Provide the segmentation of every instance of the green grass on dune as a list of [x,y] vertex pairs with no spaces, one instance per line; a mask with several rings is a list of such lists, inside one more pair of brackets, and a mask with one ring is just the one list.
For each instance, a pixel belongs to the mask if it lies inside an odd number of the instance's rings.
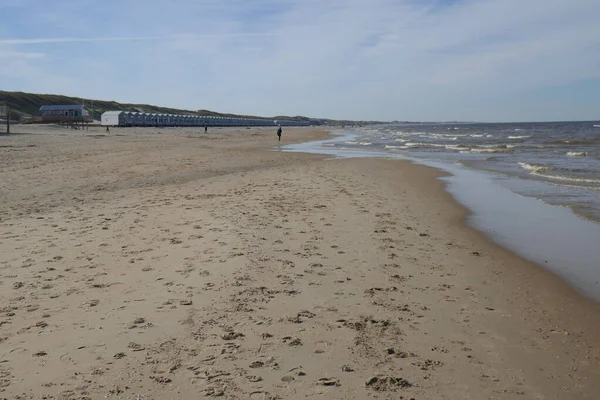
[[[7,105],[13,113],[18,113],[23,117],[36,116],[40,115],[39,108],[43,105],[59,105],[84,104],[93,112],[96,119],[99,119],[101,114],[107,111],[134,111],[150,113],[181,114],[208,116],[249,117],[255,117],[257,116],[220,113],[208,110],[196,110],[196,111],[164,107],[145,104],[138,104],[120,103],[113,101],[94,100],[53,94],[38,94],[19,92],[0,91],[0,105]],[[292,120],[309,121],[314,125],[332,125],[369,124],[376,123],[373,121],[360,121],[336,120],[298,116],[291,117],[287,116],[268,117],[269,118],[283,120]]]

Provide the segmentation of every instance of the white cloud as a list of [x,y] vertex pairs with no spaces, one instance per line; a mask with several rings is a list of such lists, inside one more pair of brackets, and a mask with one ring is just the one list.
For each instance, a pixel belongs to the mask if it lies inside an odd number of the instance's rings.
[[209,39],[213,38],[232,37],[253,37],[268,36],[271,34],[265,33],[232,33],[230,34],[215,34],[193,35],[169,35],[165,36],[113,37],[86,37],[54,38],[42,38],[20,39],[0,39],[0,44],[13,45],[49,44],[62,43],[82,43],[105,42],[124,42],[147,41],[172,40],[187,40],[203,38]]

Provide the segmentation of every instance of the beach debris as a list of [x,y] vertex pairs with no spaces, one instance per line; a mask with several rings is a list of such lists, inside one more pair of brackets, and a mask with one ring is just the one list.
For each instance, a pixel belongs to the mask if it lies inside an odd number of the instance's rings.
[[347,365],[343,365],[341,368],[342,371],[345,372],[353,372],[355,371],[351,366]]

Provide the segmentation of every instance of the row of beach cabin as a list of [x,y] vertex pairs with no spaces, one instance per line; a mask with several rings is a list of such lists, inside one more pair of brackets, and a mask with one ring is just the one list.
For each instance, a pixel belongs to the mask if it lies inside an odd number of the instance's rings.
[[107,111],[101,115],[101,124],[104,126],[119,126],[123,127],[142,126],[156,127],[161,126],[167,127],[188,126],[205,127],[203,126],[216,127],[239,126],[309,126],[308,122],[291,120],[278,120],[258,118],[242,118],[228,117],[206,116],[183,115],[151,113],[118,111]]

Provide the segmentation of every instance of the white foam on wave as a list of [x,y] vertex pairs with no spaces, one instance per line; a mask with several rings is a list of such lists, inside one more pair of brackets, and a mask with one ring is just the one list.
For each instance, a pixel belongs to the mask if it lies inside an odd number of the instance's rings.
[[580,157],[584,157],[588,155],[588,153],[586,152],[567,152],[566,154],[567,156]]
[[531,174],[534,175],[540,176],[545,178],[563,181],[585,183],[600,184],[600,180],[596,179],[581,178],[571,177],[559,175],[552,175],[544,174],[538,171],[532,171]]
[[593,127],[598,128],[600,128],[600,125],[593,125]]
[[469,151],[469,152],[474,153],[506,153],[510,151],[508,149],[490,148],[471,148]]
[[472,134],[474,135],[470,135],[471,137],[476,138],[484,137],[486,135],[480,134]]
[[388,149],[406,149],[409,147],[405,146],[399,146],[389,145],[385,145],[385,148]]
[[544,166],[540,165],[530,164],[523,162],[519,162],[518,164],[523,168],[527,170],[536,172],[539,171],[545,171],[549,169],[549,167]]
[[367,146],[372,145],[372,142],[358,142],[357,144],[364,146]]
[[531,137],[526,135],[524,136],[508,136],[508,139],[523,139]]
[[523,162],[517,163],[523,168],[531,172],[530,174],[548,179],[569,182],[577,183],[581,183],[600,184],[600,180],[596,179],[585,178],[581,178],[570,176],[558,175],[543,173],[549,171],[556,170],[554,168],[541,165],[530,164]]

